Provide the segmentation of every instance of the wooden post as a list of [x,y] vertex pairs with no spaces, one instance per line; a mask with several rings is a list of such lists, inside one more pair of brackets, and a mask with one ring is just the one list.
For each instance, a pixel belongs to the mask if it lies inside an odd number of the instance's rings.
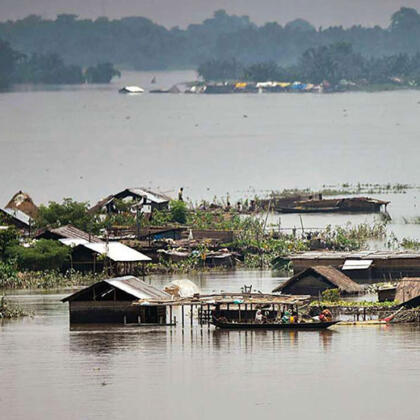
[[173,316],[172,305],[169,306],[170,318],[170,324],[173,324]]
[[182,303],[181,308],[182,324],[182,329],[184,329],[184,306]]
[[190,321],[191,329],[193,326],[193,306],[191,303],[190,308],[190,319],[191,317]]
[[211,319],[210,304],[207,304],[208,320],[208,328],[210,328]]
[[241,322],[241,304],[238,304],[238,321]]
[[247,322],[247,306],[249,305],[245,304],[245,322]]

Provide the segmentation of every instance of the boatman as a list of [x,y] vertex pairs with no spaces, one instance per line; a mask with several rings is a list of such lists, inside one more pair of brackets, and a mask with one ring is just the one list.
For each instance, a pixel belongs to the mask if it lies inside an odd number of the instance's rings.
[[179,190],[178,195],[178,199],[179,201],[183,201],[183,188],[182,186]]

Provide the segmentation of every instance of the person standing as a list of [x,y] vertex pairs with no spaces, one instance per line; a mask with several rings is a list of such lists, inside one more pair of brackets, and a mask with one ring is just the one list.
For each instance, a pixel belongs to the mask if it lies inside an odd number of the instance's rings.
[[179,201],[183,201],[183,188],[182,186],[179,190],[178,195],[178,199]]

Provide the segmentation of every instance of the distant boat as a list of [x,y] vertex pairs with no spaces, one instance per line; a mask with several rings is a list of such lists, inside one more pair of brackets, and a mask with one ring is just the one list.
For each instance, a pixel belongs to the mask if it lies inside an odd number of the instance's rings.
[[139,94],[144,93],[144,89],[140,87],[136,86],[125,86],[119,90],[119,93],[135,94]]

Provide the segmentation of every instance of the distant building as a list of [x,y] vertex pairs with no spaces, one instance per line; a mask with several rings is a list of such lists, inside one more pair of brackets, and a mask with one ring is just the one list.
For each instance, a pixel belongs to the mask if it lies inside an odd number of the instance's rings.
[[62,302],[69,302],[70,323],[74,324],[81,323],[112,323],[125,324],[129,323],[146,324],[166,324],[166,306],[162,305],[142,305],[137,302],[141,299],[156,299],[169,300],[172,296],[160,290],[133,276],[121,277],[106,279],[96,283],[73,294],[63,299]]
[[327,289],[339,289],[340,293],[345,294],[355,294],[361,292],[363,288],[348,277],[338,270],[330,266],[313,266],[295,275],[285,282],[274,289],[273,292],[280,292],[284,294],[297,295],[306,295],[317,296]]

